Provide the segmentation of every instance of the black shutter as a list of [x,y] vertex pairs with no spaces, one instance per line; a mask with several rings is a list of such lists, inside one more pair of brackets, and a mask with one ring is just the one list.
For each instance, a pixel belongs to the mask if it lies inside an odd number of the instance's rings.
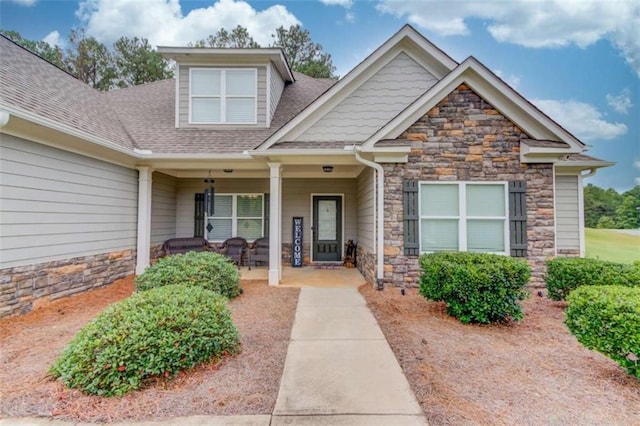
[[268,193],[264,194],[264,237],[269,237],[270,217],[270,195],[271,194]]
[[403,191],[404,245],[404,255],[419,255],[419,230],[418,223],[419,217],[418,208],[419,204],[418,195],[418,182],[416,181],[405,180],[403,183]]
[[204,199],[204,193],[196,193],[194,199],[194,237],[203,237],[204,229],[205,212]]
[[527,222],[526,199],[526,181],[513,181],[509,183],[509,218],[510,240],[510,255],[514,257],[527,257]]

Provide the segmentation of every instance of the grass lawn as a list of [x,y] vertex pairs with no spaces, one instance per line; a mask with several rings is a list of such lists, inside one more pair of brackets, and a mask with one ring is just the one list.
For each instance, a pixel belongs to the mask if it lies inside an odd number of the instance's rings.
[[614,262],[631,263],[636,260],[640,260],[640,236],[627,234],[615,230],[605,229],[597,229],[585,228],[586,246],[586,257],[593,258],[597,258]]

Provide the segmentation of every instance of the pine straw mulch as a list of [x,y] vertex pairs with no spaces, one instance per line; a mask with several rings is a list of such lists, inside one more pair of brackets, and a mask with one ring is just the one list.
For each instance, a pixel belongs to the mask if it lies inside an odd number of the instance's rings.
[[264,282],[242,282],[244,294],[229,303],[234,323],[240,331],[242,352],[238,355],[226,358],[217,364],[203,365],[170,381],[160,381],[139,392],[133,392],[123,397],[105,398],[85,395],[75,390],[68,390],[59,382],[53,381],[47,374],[48,368],[79,329],[108,305],[127,297],[133,292],[133,278],[129,277],[110,285],[81,295],[52,302],[47,306],[25,315],[0,321],[0,417],[40,416],[87,422],[107,422],[129,420],[157,420],[186,415],[206,414],[217,415],[248,414],[271,414],[275,405],[297,303],[299,288],[271,288]]
[[566,304],[533,295],[523,302],[526,318],[518,323],[488,326],[464,325],[446,314],[443,303],[428,302],[412,289],[403,297],[398,289],[389,289],[379,292],[367,285],[359,288],[387,338],[430,424],[439,425],[491,424],[496,425],[558,424],[587,425],[640,425],[640,381],[627,374],[614,362],[602,355],[583,348],[563,325],[563,312]]

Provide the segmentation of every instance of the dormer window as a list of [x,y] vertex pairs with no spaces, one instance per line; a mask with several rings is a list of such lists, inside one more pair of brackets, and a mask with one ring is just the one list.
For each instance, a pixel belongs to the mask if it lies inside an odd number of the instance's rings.
[[189,104],[190,109],[189,122],[193,124],[255,124],[257,112],[257,69],[190,68],[190,79]]

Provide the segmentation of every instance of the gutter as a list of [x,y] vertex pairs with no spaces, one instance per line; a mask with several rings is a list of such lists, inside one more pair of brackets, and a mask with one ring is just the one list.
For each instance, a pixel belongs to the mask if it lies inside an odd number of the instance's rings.
[[384,266],[384,170],[381,165],[372,161],[362,158],[360,154],[361,148],[354,145],[352,146],[345,147],[345,150],[353,150],[356,160],[361,163],[376,170],[377,174],[377,234],[377,246],[376,250],[377,254],[377,263],[376,286],[377,290],[383,290]]

